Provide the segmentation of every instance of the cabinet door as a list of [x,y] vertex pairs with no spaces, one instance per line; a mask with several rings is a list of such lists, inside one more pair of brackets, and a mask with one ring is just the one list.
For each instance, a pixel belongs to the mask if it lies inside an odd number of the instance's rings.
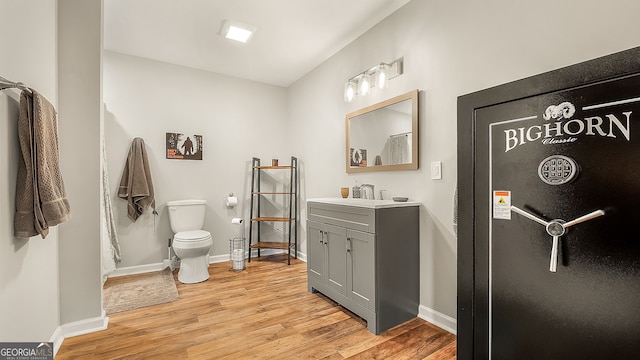
[[327,286],[336,293],[347,297],[346,284],[347,274],[346,257],[346,229],[344,228],[325,224],[325,239],[327,251]]
[[375,268],[374,262],[375,258],[374,247],[375,234],[362,232],[354,230],[347,230],[348,268],[348,297],[354,302],[371,310],[375,310]]
[[307,260],[308,273],[309,281],[313,281],[317,284],[323,284],[325,280],[325,249],[324,242],[325,238],[323,234],[324,230],[324,225],[313,221],[307,221],[307,245],[308,249]]

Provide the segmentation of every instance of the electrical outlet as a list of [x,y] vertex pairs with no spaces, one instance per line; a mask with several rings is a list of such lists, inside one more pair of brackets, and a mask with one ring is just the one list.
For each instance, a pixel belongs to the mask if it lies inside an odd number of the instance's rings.
[[442,163],[439,161],[435,162],[431,162],[431,179],[435,180],[439,180],[442,179]]

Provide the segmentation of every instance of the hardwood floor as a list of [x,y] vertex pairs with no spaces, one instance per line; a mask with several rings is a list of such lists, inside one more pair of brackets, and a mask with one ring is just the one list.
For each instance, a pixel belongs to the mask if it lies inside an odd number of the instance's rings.
[[456,339],[454,335],[418,318],[409,321],[376,336],[367,331],[365,322],[321,294],[312,294],[307,291],[306,263],[292,259],[292,264],[287,267],[285,256],[253,258],[244,271],[230,271],[230,262],[213,264],[209,267],[210,279],[203,283],[187,285],[177,282],[177,270],[174,274],[180,298],[178,301],[110,315],[107,330],[65,339],[56,357],[57,360],[78,359],[419,359],[437,360],[455,359]]

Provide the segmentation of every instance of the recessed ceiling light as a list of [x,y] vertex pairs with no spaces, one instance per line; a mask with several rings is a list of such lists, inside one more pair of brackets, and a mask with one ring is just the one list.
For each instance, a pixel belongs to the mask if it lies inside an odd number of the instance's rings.
[[246,43],[252,36],[256,29],[255,27],[235,21],[231,20],[224,20],[221,31],[221,35],[228,39],[230,39],[244,43]]

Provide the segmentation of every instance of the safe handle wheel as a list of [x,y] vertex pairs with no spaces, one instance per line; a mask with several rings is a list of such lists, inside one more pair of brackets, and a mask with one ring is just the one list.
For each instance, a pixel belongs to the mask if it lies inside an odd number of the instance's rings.
[[566,222],[560,219],[553,220],[548,222],[515,206],[511,206],[511,211],[520,214],[520,215],[544,226],[546,231],[552,238],[552,249],[550,259],[550,264],[549,268],[550,272],[557,272],[558,245],[560,237],[565,234],[568,227],[605,215],[605,211],[601,210],[596,210],[588,214],[579,217],[573,220]]

